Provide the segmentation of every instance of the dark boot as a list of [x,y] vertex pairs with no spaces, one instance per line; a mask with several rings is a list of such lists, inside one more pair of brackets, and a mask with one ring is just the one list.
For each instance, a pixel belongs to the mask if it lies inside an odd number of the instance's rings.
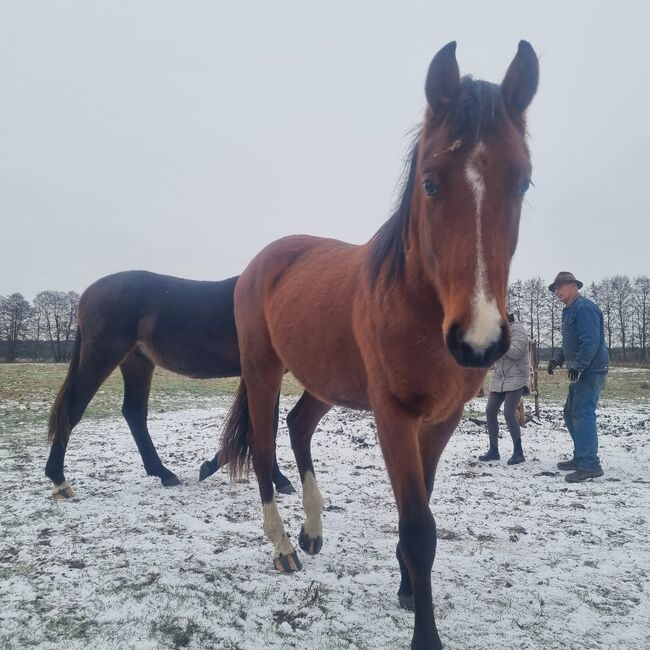
[[577,466],[576,462],[574,458],[567,461],[561,461],[557,463],[557,468],[563,471],[577,470]]
[[490,444],[488,451],[484,454],[477,458],[481,461],[485,461],[500,460],[500,455],[497,446]]
[[525,459],[521,443],[521,438],[515,440],[513,446],[513,452],[512,456],[508,459],[507,464],[512,465],[523,463]]
[[579,469],[565,476],[565,480],[570,483],[574,483],[581,482],[586,480],[601,477],[604,473],[601,467],[594,469]]

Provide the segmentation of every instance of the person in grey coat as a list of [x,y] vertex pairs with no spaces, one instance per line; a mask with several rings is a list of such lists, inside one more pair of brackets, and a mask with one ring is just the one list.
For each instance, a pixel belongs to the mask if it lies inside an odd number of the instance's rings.
[[514,320],[513,314],[508,314],[510,324],[511,344],[506,354],[494,364],[490,385],[490,389],[486,409],[486,415],[489,438],[489,450],[478,458],[482,461],[499,460],[498,439],[499,427],[497,417],[500,406],[504,404],[504,414],[513,444],[513,454],[507,462],[510,465],[522,463],[525,459],[521,442],[521,433],[517,415],[517,406],[523,394],[528,394],[529,372],[529,342],[525,327],[519,322]]

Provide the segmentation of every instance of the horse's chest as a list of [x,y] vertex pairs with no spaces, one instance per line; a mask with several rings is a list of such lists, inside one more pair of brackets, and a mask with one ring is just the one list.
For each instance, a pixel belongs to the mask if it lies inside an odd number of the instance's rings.
[[440,350],[436,355],[423,353],[412,355],[405,353],[398,357],[389,356],[393,361],[384,367],[384,377],[393,396],[408,409],[431,421],[438,421],[447,418],[463,404],[476,395],[485,373],[480,370],[462,368]]

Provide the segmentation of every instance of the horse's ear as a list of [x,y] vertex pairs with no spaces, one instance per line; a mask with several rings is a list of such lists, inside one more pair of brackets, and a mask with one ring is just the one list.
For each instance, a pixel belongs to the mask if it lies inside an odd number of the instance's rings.
[[531,45],[526,40],[520,40],[518,50],[508,69],[501,85],[501,89],[505,105],[509,112],[517,118],[521,118],[524,112],[532,100],[536,92],[539,78],[539,64],[538,59]]
[[452,41],[443,47],[434,57],[429,67],[425,84],[425,93],[429,105],[435,115],[446,113],[458,89],[460,76],[458,64],[455,56],[456,42]]

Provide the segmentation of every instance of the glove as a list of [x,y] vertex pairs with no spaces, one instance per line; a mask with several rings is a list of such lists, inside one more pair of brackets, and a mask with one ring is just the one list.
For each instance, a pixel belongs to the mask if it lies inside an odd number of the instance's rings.
[[570,368],[568,370],[568,375],[569,379],[572,383],[578,381],[580,375],[580,371]]
[[553,375],[554,373],[554,369],[559,366],[558,362],[553,359],[552,359],[548,362],[547,371],[549,375]]

